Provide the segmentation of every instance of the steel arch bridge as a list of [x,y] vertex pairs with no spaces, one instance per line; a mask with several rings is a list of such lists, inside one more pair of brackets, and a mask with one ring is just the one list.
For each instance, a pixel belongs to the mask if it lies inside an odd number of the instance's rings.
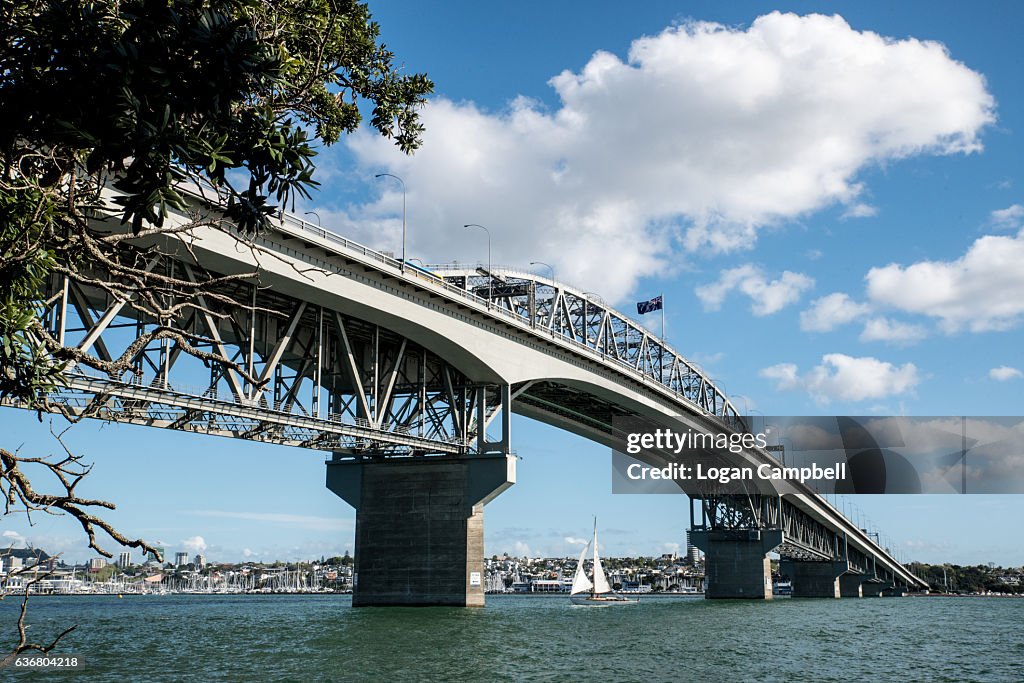
[[[699,429],[746,430],[740,414],[714,382],[667,343],[596,296],[521,269],[448,266],[423,268],[402,262],[287,214],[274,229],[256,238],[252,249],[239,249],[236,237],[216,230],[201,234],[187,247],[170,236],[157,244],[162,255],[146,264],[149,270],[186,281],[236,274],[261,266],[258,283],[227,278],[196,308],[183,308],[177,321],[153,320],[91,282],[53,275],[42,303],[47,327],[60,342],[111,361],[147,332],[169,321],[192,336],[194,346],[232,360],[258,382],[248,381],[230,369],[195,359],[174,342],[163,338],[136,350],[129,371],[112,375],[72,367],[68,384],[50,396],[51,408],[74,415],[330,451],[334,460],[352,458],[448,457],[512,453],[510,413],[518,412],[611,446],[616,443],[613,421],[620,417],[672,417]],[[911,585],[921,584],[861,530],[808,489],[795,498],[759,491],[747,496],[701,497],[701,533],[771,532],[784,559],[845,562],[849,571]],[[192,194],[195,211],[216,212],[217,208]],[[766,451],[743,454],[754,463],[772,459]]]

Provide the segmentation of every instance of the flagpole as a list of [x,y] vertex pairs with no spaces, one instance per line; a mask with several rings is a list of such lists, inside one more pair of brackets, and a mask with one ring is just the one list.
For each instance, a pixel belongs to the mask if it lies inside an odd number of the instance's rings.
[[665,384],[664,360],[666,331],[665,330],[665,298],[663,292],[661,295],[662,329],[661,349],[660,352],[661,356],[659,360],[661,378],[661,382]]
[[662,341],[664,344],[666,338],[665,323],[665,299],[664,294],[661,294],[662,304],[661,308],[662,314]]

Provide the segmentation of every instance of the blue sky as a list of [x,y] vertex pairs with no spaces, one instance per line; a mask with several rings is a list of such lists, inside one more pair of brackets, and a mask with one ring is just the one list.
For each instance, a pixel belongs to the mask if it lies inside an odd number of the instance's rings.
[[[368,133],[359,133],[320,156],[321,190],[302,211],[317,210],[324,226],[381,248],[399,249],[401,198],[394,185],[373,179],[375,172],[397,173],[408,184],[409,255],[430,262],[484,260],[486,243],[460,226],[473,221],[491,228],[494,263],[551,262],[558,276],[631,310],[632,302],[664,292],[669,339],[716,378],[741,408],[773,414],[1021,415],[1024,384],[1020,329],[1024,313],[1024,207],[1021,25],[1024,7],[1017,3],[644,3],[625,11],[620,3],[421,3],[392,1],[369,3],[387,44],[409,71],[427,71],[438,87],[424,117],[428,127],[423,150],[406,159]],[[65,438],[97,464],[84,492],[119,503],[111,518],[127,532],[179,549],[203,549],[211,559],[290,559],[351,550],[354,512],[325,489],[322,453],[132,427],[91,423],[76,426]],[[486,507],[486,553],[569,554],[597,513],[607,554],[658,554],[683,543],[689,508],[684,496],[612,496],[608,450],[519,417],[512,425],[520,482]],[[1024,545],[1015,523],[1024,513],[1024,496],[863,496],[851,501],[911,560],[1023,565]],[[79,559],[89,556],[68,520],[41,519],[34,527],[7,517],[2,533]],[[56,448],[47,428],[28,413],[2,409],[0,427],[31,452]]]

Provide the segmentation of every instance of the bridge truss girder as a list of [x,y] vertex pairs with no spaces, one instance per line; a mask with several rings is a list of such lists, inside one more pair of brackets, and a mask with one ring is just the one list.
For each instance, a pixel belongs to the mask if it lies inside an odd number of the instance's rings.
[[[195,305],[182,307],[173,320],[156,320],[84,279],[78,282],[54,274],[44,300],[44,322],[58,341],[109,362],[130,353],[129,370],[111,374],[79,365],[68,368],[71,382],[48,397],[55,412],[346,453],[461,454],[510,451],[507,419],[498,421],[502,434],[492,439],[486,431],[501,410],[510,411],[510,386],[473,381],[451,364],[413,341],[380,326],[240,280],[219,282],[216,290],[192,297]],[[151,271],[195,282],[215,275],[183,261],[164,257],[152,259],[147,266]],[[180,330],[192,348],[227,359],[236,367],[194,357],[175,338],[156,339],[134,350],[132,345],[161,326]]]

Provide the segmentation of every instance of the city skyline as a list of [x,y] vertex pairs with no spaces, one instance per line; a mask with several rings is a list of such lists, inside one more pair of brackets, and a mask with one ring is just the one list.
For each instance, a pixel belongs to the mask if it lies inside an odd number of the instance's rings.
[[[1024,287],[1018,265],[1024,252],[1024,204],[1019,165],[1024,104],[1017,84],[1022,58],[1014,30],[1024,16],[1022,7],[860,3],[694,3],[649,2],[625,15],[611,3],[543,5],[498,8],[451,2],[424,15],[409,2],[370,3],[387,42],[411,71],[428,71],[438,87],[425,113],[425,147],[406,159],[369,135],[357,134],[318,157],[321,191],[295,212],[315,211],[323,226],[381,249],[401,251],[401,191],[373,177],[386,171],[402,177],[408,189],[408,254],[424,261],[484,261],[487,244],[460,226],[474,220],[490,227],[495,263],[549,262],[557,278],[598,293],[622,311],[664,293],[668,340],[725,386],[741,410],[773,414],[1020,415],[1024,372],[1020,334]],[[123,531],[175,550],[246,559],[353,550],[354,511],[324,488],[323,453],[90,421],[75,426],[64,438],[96,465],[81,492],[119,503],[111,518]],[[521,457],[518,484],[486,506],[485,554],[571,555],[597,513],[607,553],[650,556],[684,549],[689,505],[684,496],[612,496],[609,450],[518,416],[513,420],[513,446]],[[1004,543],[1024,508],[1021,496],[864,496],[850,498],[910,559],[1021,566],[1024,550]],[[74,523],[37,517],[36,527],[8,516],[2,540],[90,556]],[[27,412],[1,409],[0,425],[28,453],[58,451],[46,425]],[[816,69],[831,58],[844,64],[839,70]],[[658,330],[657,314],[639,319]]]

